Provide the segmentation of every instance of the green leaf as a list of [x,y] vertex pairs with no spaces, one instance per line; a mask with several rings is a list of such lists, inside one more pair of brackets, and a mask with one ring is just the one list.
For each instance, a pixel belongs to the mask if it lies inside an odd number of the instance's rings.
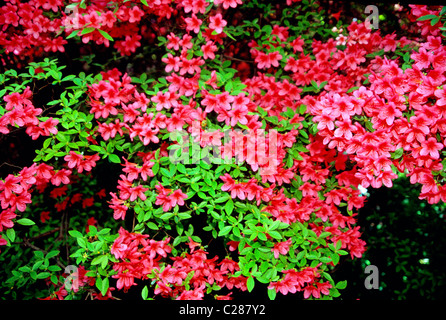
[[99,29],[98,30],[99,32],[102,36],[110,41],[114,41],[114,40],[106,31]]
[[341,281],[336,284],[336,288],[339,289],[345,289],[347,285],[347,280],[343,280],[345,281]]
[[99,256],[94,258],[91,263],[92,265],[96,265],[101,264],[102,269],[103,267],[104,269],[108,262],[108,256],[106,255],[101,255]]
[[177,170],[181,173],[185,174],[187,173],[186,170],[185,166],[181,163],[178,163],[176,169],[177,167]]
[[226,235],[231,231],[232,227],[233,226],[226,226],[222,228],[219,233],[218,236],[224,236]]
[[79,30],[75,30],[71,32],[72,33],[65,38],[67,39],[71,38],[75,36],[79,33]]
[[309,152],[309,150],[302,145],[298,145],[297,147],[298,151],[303,152]]
[[436,15],[428,14],[430,15],[426,15],[421,17],[416,20],[418,21],[424,21],[433,19],[437,17]]
[[248,278],[247,283],[247,288],[248,292],[251,292],[253,289],[255,285],[255,281],[253,277],[252,276]]
[[197,193],[200,198],[204,200],[208,199],[208,196],[204,193],[200,191]]
[[34,251],[34,255],[39,259],[44,259],[44,253],[41,251]]
[[113,154],[109,154],[109,156],[108,157],[111,162],[116,163],[121,163],[121,160],[120,159],[117,155]]
[[65,135],[60,131],[59,131],[56,136],[57,140],[59,140],[61,142],[65,142],[65,143],[69,141]]
[[96,145],[90,145],[89,148],[94,151],[96,152],[103,153],[104,153],[104,149],[100,146]]
[[230,33],[226,32],[224,33],[231,39],[235,41],[237,41]]
[[346,91],[348,92],[345,93],[350,93],[355,91],[359,89],[360,88],[356,86],[354,87],[353,87]]
[[102,284],[100,290],[102,295],[105,296],[108,290],[109,286],[109,279],[107,276],[104,280],[103,278]]
[[100,264],[104,258],[104,255],[100,255],[102,256],[95,257],[92,261],[91,264],[94,265]]
[[234,207],[234,203],[232,199],[229,199],[227,203],[225,204],[224,208],[227,215],[231,215],[231,214],[233,211]]
[[71,230],[67,232],[71,235],[71,236],[75,238],[80,238],[78,237],[82,238],[83,237],[82,233],[78,232],[80,231],[75,230]]
[[226,92],[231,92],[233,87],[233,85],[232,81],[228,81],[225,85],[225,87],[224,87]]
[[266,233],[260,232],[258,234],[258,238],[263,241],[267,241],[268,240],[265,234]]
[[273,287],[272,289],[268,289],[268,296],[270,300],[275,300],[277,292],[276,291]]
[[16,222],[21,225],[30,226],[35,224],[36,223],[31,220],[26,218],[23,218],[16,221]]
[[160,219],[165,220],[166,220],[170,219],[173,215],[173,213],[169,212],[167,212],[160,216]]
[[339,263],[339,254],[335,253],[333,253],[330,255],[332,262],[333,260],[333,264],[336,265]]
[[187,219],[191,218],[191,215],[189,213],[185,212],[180,212],[182,213],[178,213],[178,218],[183,219]]
[[105,235],[109,234],[111,229],[109,228],[105,228],[101,229],[98,233],[98,235]]
[[377,51],[370,54],[367,54],[366,57],[370,58],[374,58],[374,57],[379,55],[379,56],[383,55],[385,51],[384,50],[384,49],[379,50],[381,51]]
[[265,119],[272,123],[276,125],[279,123],[278,118],[277,116],[267,116],[269,117],[265,117]]
[[170,171],[169,171],[165,168],[161,168],[160,171],[162,175],[167,177],[170,178],[171,178],[171,174]]
[[159,229],[157,225],[156,224],[152,222],[148,222],[147,225],[147,227],[153,230],[157,230]]
[[319,260],[324,263],[329,263],[333,260],[331,258],[327,257],[320,257]]
[[396,150],[395,151],[392,156],[393,159],[397,159],[401,158],[402,154],[403,156],[404,150],[403,148],[400,148]]
[[102,288],[102,282],[103,282],[102,278],[98,275],[98,277],[96,279],[95,285],[97,289],[101,290]]
[[431,20],[431,26],[433,26],[439,22],[440,18],[439,16],[436,17]]
[[155,176],[158,172],[160,167],[159,163],[155,163],[152,168],[152,171]]
[[280,240],[282,239],[282,237],[280,233],[276,231],[269,231],[268,233],[271,237],[275,239]]
[[206,170],[210,170],[211,169],[211,165],[206,162],[201,160],[199,164],[202,168]]
[[214,200],[215,203],[222,203],[227,201],[230,197],[228,194],[226,194]]
[[179,236],[175,238],[172,245],[175,247],[176,246],[181,243],[182,239],[181,240],[181,236]]
[[58,277],[54,274],[51,276],[51,282],[55,285],[57,285],[59,281]]
[[11,228],[6,230],[6,234],[8,238],[11,241],[9,242],[14,242],[15,238],[15,233],[14,229]]
[[42,272],[38,274],[37,273],[36,279],[44,279],[50,277],[51,273],[49,272]]
[[[65,77],[60,81],[69,81],[73,80],[76,76],[74,75],[69,75]],[[59,102],[58,100],[54,101],[58,103]],[[71,93],[68,95],[71,96]]]
[[93,225],[90,225],[89,227],[89,231],[87,235],[91,237],[95,236],[97,232],[97,228]]
[[338,240],[335,245],[336,250],[340,250],[342,246],[342,241],[340,240]]
[[241,238],[242,236],[240,232],[240,229],[238,227],[234,227],[232,230],[232,233],[237,237]]
[[48,269],[49,271],[53,272],[57,272],[62,270],[62,268],[56,265],[51,265],[53,266],[49,266]]
[[78,240],[77,241],[80,247],[85,248],[86,248],[87,244],[86,240],[84,238],[80,237],[76,239]]
[[271,35],[272,29],[271,25],[266,25],[264,26],[263,26],[261,30],[268,35]]
[[257,107],[259,108],[257,109],[261,116],[264,117],[268,115],[268,112],[262,108],[261,107]]
[[280,220],[278,220],[274,221],[269,227],[268,230],[272,231],[273,230],[277,229],[280,226],[281,222]]
[[302,130],[299,130],[299,132],[301,135],[302,136],[307,139],[308,139],[308,135],[306,131]]
[[147,300],[148,296],[148,290],[147,286],[144,286],[144,287],[141,292],[141,295],[143,300]]
[[45,258],[48,259],[52,258],[56,256],[60,253],[58,250],[55,250],[51,251],[47,254],[46,254]]
[[48,147],[50,144],[52,140],[52,138],[48,138],[44,141],[43,146],[44,149],[48,148]]
[[81,35],[84,35],[92,32],[96,29],[93,27],[88,27],[86,28],[81,31]]

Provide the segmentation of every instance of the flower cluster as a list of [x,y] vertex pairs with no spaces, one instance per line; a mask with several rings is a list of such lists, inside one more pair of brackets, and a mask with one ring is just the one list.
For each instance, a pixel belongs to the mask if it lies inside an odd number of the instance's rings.
[[30,56],[39,56],[46,52],[64,52],[67,40],[58,34],[63,22],[60,18],[51,19],[44,13],[55,12],[59,12],[63,6],[63,1],[59,0],[49,2],[43,1],[30,1],[26,2],[9,0],[4,6],[0,7],[0,24],[1,28],[0,45],[5,48],[6,53],[11,53],[17,57]]
[[14,92],[2,98],[6,104],[5,108],[7,112],[0,117],[0,132],[7,135],[10,131],[9,126],[26,127],[26,133],[34,140],[38,139],[41,136],[48,136],[57,134],[58,132],[57,126],[59,122],[58,119],[48,118],[44,121],[40,121],[38,117],[44,111],[40,108],[35,108],[31,100],[32,92],[28,86],[22,93]]
[[[227,258],[217,264],[218,256],[211,259],[206,258],[208,253],[201,248],[195,249],[201,245],[191,240],[189,243],[190,251],[180,256],[171,257],[172,248],[169,238],[159,241],[151,239],[146,235],[129,232],[122,228],[119,232],[119,236],[112,245],[111,252],[118,261],[113,267],[118,273],[112,277],[117,279],[116,289],[127,291],[131,286],[136,285],[135,280],[153,279],[156,283],[153,294],[180,300],[201,300],[204,296],[207,286],[215,284],[221,288],[225,286],[229,289],[236,288],[246,291],[246,278],[242,276],[234,277],[233,273],[239,270],[237,263]],[[173,260],[171,264],[168,259]]]
[[[64,1],[58,0],[50,2],[35,0],[25,2],[12,0],[8,0],[6,5],[0,8],[0,26],[2,26],[0,45],[5,47],[7,53],[11,53],[17,57],[34,56],[42,55],[47,52],[65,52],[65,47],[69,41],[60,34],[64,31],[67,37],[80,36],[83,43],[94,42],[99,45],[109,47],[114,38],[121,39],[114,42],[114,47],[123,55],[131,55],[141,44],[141,32],[143,29],[146,38],[153,41],[155,34],[149,31],[146,26],[140,24],[141,20],[150,15],[154,15],[160,19],[170,17],[174,11],[170,1],[166,0],[151,2],[146,6],[133,5],[141,1],[127,1],[123,3],[108,3],[100,1],[91,1],[88,6],[80,4],[76,1],[65,7]],[[90,32],[82,31],[86,29]]]
[[161,205],[163,207],[163,211],[166,212],[170,211],[171,209],[177,205],[181,206],[185,204],[184,200],[187,199],[188,196],[179,189],[176,190],[172,192],[172,190],[164,188],[160,183],[154,188],[156,188],[158,193],[155,204],[157,205]]
[[283,279],[277,282],[271,283],[270,287],[281,293],[285,295],[288,293],[294,293],[298,291],[304,291],[304,297],[307,298],[311,296],[315,298],[320,298],[322,294],[328,295],[331,284],[328,282],[318,282],[314,281],[320,276],[317,272],[316,268],[312,268],[308,267],[300,271],[290,270],[286,270],[282,271],[285,275]]
[[14,223],[13,221],[17,216],[16,212],[23,213],[32,202],[32,192],[34,187],[40,190],[44,188],[50,183],[55,186],[59,186],[61,184],[66,184],[70,183],[69,175],[71,175],[71,171],[66,169],[56,170],[52,167],[43,163],[38,165],[34,163],[32,166],[23,168],[17,175],[9,174],[4,180],[0,180],[0,200],[2,210],[0,214],[0,232],[13,227]]
[[[369,87],[362,86],[350,93],[330,93],[317,100],[311,110],[324,144],[348,155],[351,160],[358,164],[355,174],[363,188],[370,186],[377,188],[383,185],[391,188],[393,179],[397,178],[394,167],[409,176],[412,183],[422,184],[420,199],[427,199],[429,203],[439,202],[444,190],[441,177],[437,174],[443,169],[441,153],[445,142],[443,136],[443,86],[446,79],[444,75],[446,68],[446,53],[439,37],[429,36],[426,41],[419,44],[418,51],[409,55],[414,62],[410,68],[402,68],[397,61],[375,56],[370,66]],[[348,37],[346,46],[354,46]],[[386,43],[379,45],[386,50]]]

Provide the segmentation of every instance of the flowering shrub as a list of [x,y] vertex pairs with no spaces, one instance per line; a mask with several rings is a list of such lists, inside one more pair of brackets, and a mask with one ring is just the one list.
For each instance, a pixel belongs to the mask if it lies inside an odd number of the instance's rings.
[[[261,1],[222,0],[134,1],[119,2],[87,1],[10,1],[0,9],[1,44],[4,51],[0,114],[0,132],[6,136],[22,130],[38,145],[33,163],[8,174],[0,181],[0,229],[1,261],[5,265],[2,286],[5,296],[16,298],[67,299],[111,299],[137,289],[143,298],[202,299],[209,294],[216,299],[231,299],[235,291],[252,291],[256,285],[264,284],[271,300],[277,295],[300,292],[304,298],[337,298],[347,282],[335,282],[331,275],[342,256],[361,257],[366,248],[355,219],[356,212],[367,200],[360,188],[390,186],[400,170],[422,186],[420,197],[434,203],[445,200],[443,161],[446,52],[440,26],[445,13],[443,9],[414,6],[396,13],[413,24],[403,37],[374,30],[367,21],[354,21],[344,26],[336,15],[319,9],[318,2],[290,1],[275,6]],[[61,56],[70,54],[69,44],[79,49],[82,72],[65,73]],[[103,63],[95,63],[95,51],[105,54]],[[244,20],[259,12],[263,19]],[[331,26],[323,20],[333,16]]]

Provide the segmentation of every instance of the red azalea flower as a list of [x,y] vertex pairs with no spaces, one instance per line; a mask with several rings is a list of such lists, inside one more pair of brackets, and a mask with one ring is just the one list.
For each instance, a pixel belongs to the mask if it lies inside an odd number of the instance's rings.
[[70,170],[65,169],[61,169],[54,174],[51,179],[51,183],[56,186],[58,186],[62,183],[65,184],[69,184],[70,182],[69,176],[71,175],[72,171]]
[[5,209],[7,210],[3,210],[0,214],[0,231],[1,233],[4,229],[8,229],[13,227],[14,226],[14,222],[13,224],[12,219],[16,218],[16,215],[12,209]]
[[24,189],[23,188],[19,183],[22,181],[21,177],[16,177],[10,174],[5,178],[4,182],[0,180],[0,191],[4,191],[6,199],[9,199],[12,195],[13,192],[17,194],[21,194]]
[[181,206],[185,204],[184,200],[188,198],[187,194],[183,193],[180,189],[178,189],[174,191],[169,197],[173,206],[176,206],[177,204]]
[[225,21],[220,13],[210,17],[209,19],[210,21],[209,28],[213,30],[218,34],[222,32],[224,27],[227,25],[227,22]]
[[277,259],[279,258],[279,254],[286,255],[288,252],[290,248],[291,242],[292,244],[292,239],[288,239],[288,240],[274,244],[274,247],[270,250],[274,253],[274,257]]
[[42,223],[43,223],[51,218],[49,217],[50,211],[42,211],[40,215],[40,219]]

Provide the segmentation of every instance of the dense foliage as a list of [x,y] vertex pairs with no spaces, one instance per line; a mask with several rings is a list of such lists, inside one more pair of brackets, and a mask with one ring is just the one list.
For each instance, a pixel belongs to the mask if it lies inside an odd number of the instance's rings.
[[[395,180],[392,188],[369,189],[370,194],[364,207],[359,210],[358,224],[362,226],[363,233],[362,238],[367,244],[368,248],[360,259],[341,262],[334,275],[334,279],[348,279],[348,285],[341,295],[345,299],[444,299],[446,295],[446,274],[443,267],[446,262],[444,235],[446,231],[445,218],[445,207],[443,202],[431,206],[424,200],[417,200],[418,188],[410,183],[409,179],[401,177]],[[363,271],[369,264],[377,267],[379,271],[377,282],[379,288],[373,289],[367,289],[365,283],[369,275]]]
[[0,125],[2,152],[0,233],[1,297],[20,299],[112,299],[136,290],[143,299],[231,299],[240,291],[252,292],[254,287],[264,283],[269,298],[298,292],[302,298],[338,298],[347,281],[335,281],[332,276],[344,255],[357,260],[367,250],[355,217],[367,200],[363,188],[391,187],[399,172],[410,178],[410,183],[420,185],[418,196],[433,205],[446,200],[444,153],[446,126],[446,52],[444,41],[446,11],[443,7],[391,6],[384,9],[395,18],[378,30],[358,5],[354,20],[340,4],[327,8],[324,2],[287,0],[276,5],[267,1],[217,0],[66,1],[10,0],[0,8],[0,43],[2,54]]

